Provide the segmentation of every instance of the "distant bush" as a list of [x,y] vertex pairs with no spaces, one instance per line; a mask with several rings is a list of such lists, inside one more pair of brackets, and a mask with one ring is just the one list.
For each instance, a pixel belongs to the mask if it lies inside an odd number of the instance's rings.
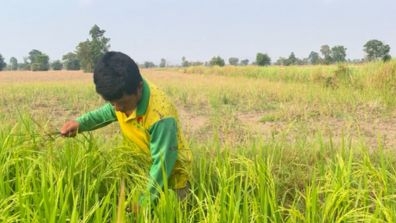
[[49,70],[49,59],[48,55],[45,54],[38,50],[34,49],[29,52],[30,68],[33,71],[45,71]]
[[211,66],[224,66],[225,64],[224,58],[223,60],[220,56],[215,56],[217,57],[213,57],[209,63]]
[[51,65],[51,68],[54,70],[62,70],[63,68],[63,64],[58,60],[54,61]]
[[32,63],[30,67],[31,71],[47,71],[49,70],[49,66],[48,64],[36,63]]

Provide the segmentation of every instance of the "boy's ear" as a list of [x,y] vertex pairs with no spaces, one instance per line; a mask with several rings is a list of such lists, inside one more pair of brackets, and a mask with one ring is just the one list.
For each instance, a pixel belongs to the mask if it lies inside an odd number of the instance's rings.
[[143,87],[143,81],[141,81],[138,86],[137,93],[140,95],[142,95]]

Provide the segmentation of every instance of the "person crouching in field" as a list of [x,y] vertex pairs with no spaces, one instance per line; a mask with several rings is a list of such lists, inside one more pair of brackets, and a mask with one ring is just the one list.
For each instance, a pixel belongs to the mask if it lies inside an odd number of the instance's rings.
[[129,56],[120,52],[107,52],[98,62],[94,69],[93,78],[97,93],[102,96],[104,100],[108,102],[101,107],[82,115],[75,120],[67,121],[63,126],[60,131],[63,136],[70,137],[74,136],[78,133],[98,129],[116,121],[118,122],[122,133],[126,139],[130,141],[140,149],[142,154],[147,156],[151,160],[147,188],[149,196],[141,196],[138,203],[131,206],[136,213],[141,205],[151,202],[155,203],[159,195],[158,187],[162,188],[166,179],[171,189],[172,187],[180,199],[184,199],[187,195],[189,190],[189,175],[191,164],[191,152],[184,141],[176,109],[163,92],[141,76],[138,66]]

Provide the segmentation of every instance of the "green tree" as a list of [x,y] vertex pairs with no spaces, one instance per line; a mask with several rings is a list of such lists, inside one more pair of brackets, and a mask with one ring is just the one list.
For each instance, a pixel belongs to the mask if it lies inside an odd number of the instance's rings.
[[200,61],[193,61],[188,63],[190,64],[188,65],[193,66],[202,66],[204,63]]
[[329,46],[327,45],[322,45],[320,51],[322,53],[323,57],[323,62],[326,64],[331,64],[332,62],[331,54],[331,50]]
[[76,50],[78,58],[80,62],[80,65],[84,72],[92,72],[94,67],[94,63],[91,51],[91,44],[89,40],[86,40],[88,41],[78,43],[77,50]]
[[238,65],[239,61],[239,59],[235,57],[230,57],[228,60],[230,65],[234,65],[234,66]]
[[54,70],[61,70],[63,69],[63,65],[61,61],[60,60],[56,60],[51,63],[51,68]]
[[309,63],[314,65],[319,64],[321,59],[320,58],[319,53],[315,52],[316,51],[311,51],[311,52],[308,57],[308,61]]
[[366,59],[369,61],[378,60],[376,59],[381,59],[385,61],[390,59],[390,55],[389,54],[390,50],[390,46],[386,44],[385,44],[381,41],[374,39],[373,40],[369,40],[364,46],[364,52],[366,52]]
[[33,71],[48,71],[49,69],[49,57],[45,54],[38,50],[34,49],[29,52],[28,60],[30,61],[30,69]]
[[335,46],[331,48],[331,54],[332,62],[338,63],[341,62],[345,62],[346,60],[346,48],[343,46],[342,46],[338,45],[340,46]]
[[80,60],[78,58],[77,54],[70,52],[67,54],[63,55],[62,59],[64,66],[66,70],[80,70],[81,66],[80,65]]
[[294,52],[291,52],[291,53],[288,58],[284,61],[284,65],[288,66],[290,65],[294,65],[298,64],[298,60],[295,55]]
[[145,67],[143,68],[151,68],[155,67],[155,64],[153,62],[149,61],[145,61],[143,66]]
[[16,58],[15,57],[11,57],[10,60],[10,69],[13,70],[17,70],[18,68],[18,62]]
[[223,60],[220,56],[216,56],[212,58],[209,63],[212,66],[221,66],[221,67],[225,65],[225,63],[224,58]]
[[0,54],[0,71],[2,71],[7,65],[4,60],[3,56]]
[[163,58],[161,58],[161,63],[160,61],[159,67],[163,67],[161,68],[166,67],[166,60]]
[[86,41],[79,43],[76,49],[76,53],[80,62],[80,64],[84,72],[92,72],[96,63],[102,55],[108,51],[110,47],[109,43],[110,39],[104,36],[105,30],[101,30],[98,25],[94,25],[91,29],[89,33],[91,36],[91,40],[87,39]]
[[275,63],[275,65],[279,65],[282,66],[287,64],[287,59],[283,57],[279,57]]
[[182,59],[182,65],[181,63],[182,67],[186,67],[190,66],[190,63],[187,61],[185,56],[183,56]]
[[271,64],[271,58],[266,54],[261,53],[257,53],[256,56],[256,64],[260,66],[266,66]]
[[30,70],[31,68],[31,66],[28,60],[30,60],[26,57],[23,58],[23,63],[18,63],[18,69],[21,70]]
[[249,64],[249,60],[248,59],[244,59],[240,61],[240,65],[245,66]]
[[391,56],[388,54],[384,56],[383,55],[382,59],[385,63],[386,62],[390,60],[391,60]]

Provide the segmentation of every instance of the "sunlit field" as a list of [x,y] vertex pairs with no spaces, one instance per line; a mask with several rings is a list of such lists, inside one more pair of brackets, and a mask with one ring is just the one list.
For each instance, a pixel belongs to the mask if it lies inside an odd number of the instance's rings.
[[0,72],[0,222],[187,222],[367,222],[396,222],[396,60],[386,63],[351,65],[281,67],[196,67],[141,70],[144,77],[164,90],[177,106],[184,131],[194,156],[190,196],[184,201],[178,201],[173,191],[165,188],[157,206],[142,207],[137,214],[127,212],[128,205],[136,202],[140,193],[144,191],[148,165],[130,149],[120,134],[116,123],[93,132],[80,134],[74,138],[63,138],[55,134],[64,122],[105,103],[95,92],[91,73],[73,72]]

